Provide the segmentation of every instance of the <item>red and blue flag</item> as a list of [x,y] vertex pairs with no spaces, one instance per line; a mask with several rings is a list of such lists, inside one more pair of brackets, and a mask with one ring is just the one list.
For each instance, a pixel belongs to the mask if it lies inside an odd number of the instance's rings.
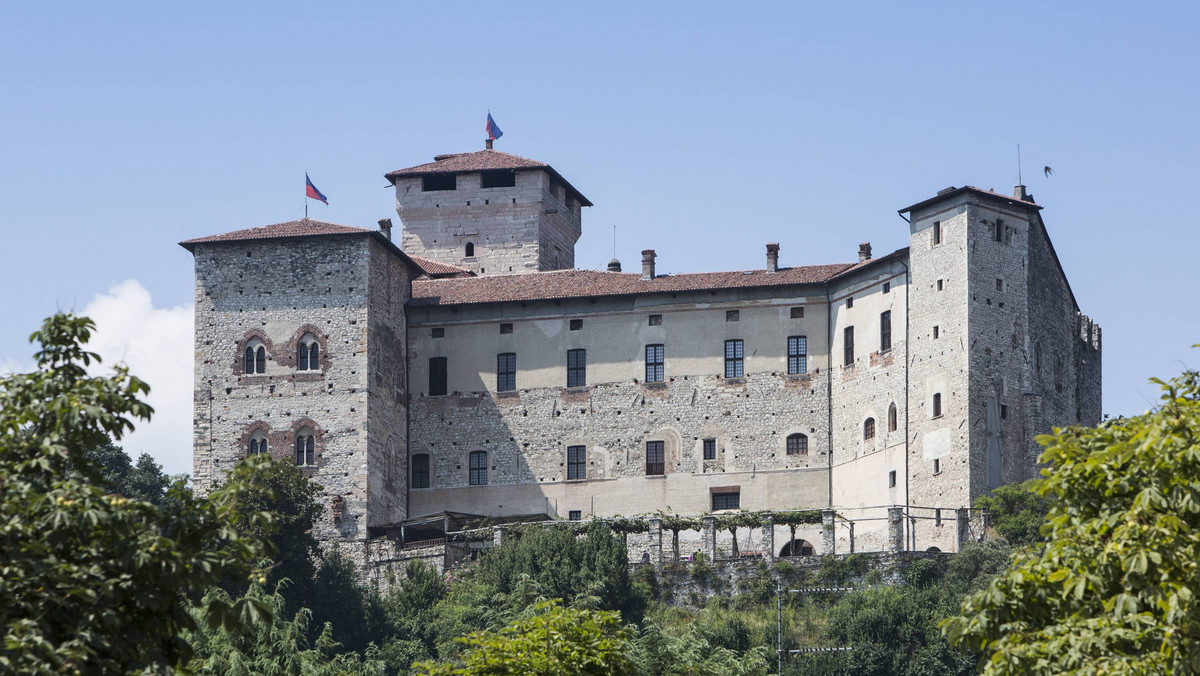
[[495,140],[501,137],[503,133],[493,119],[489,111],[487,118],[487,123],[485,129],[488,134],[490,140]]
[[328,201],[324,194],[319,191],[314,185],[306,173],[306,197],[321,201],[328,206]]

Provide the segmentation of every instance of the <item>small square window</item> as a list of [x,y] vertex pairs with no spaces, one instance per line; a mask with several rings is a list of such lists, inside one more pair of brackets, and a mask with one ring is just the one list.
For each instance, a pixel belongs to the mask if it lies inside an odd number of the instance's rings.
[[445,334],[445,329],[441,327],[431,329],[431,334],[432,338],[443,338]]
[[795,319],[800,318],[804,318],[804,307],[792,307],[790,310],[790,318]]
[[940,334],[939,330],[939,326],[935,325],[934,327],[933,325],[933,332],[932,330],[933,339],[938,339]]
[[581,510],[570,510],[569,513],[569,517],[568,517],[570,521],[582,521],[582,514]]
[[936,475],[941,473],[940,460],[935,458],[933,461],[933,474]]
[[500,334],[513,334],[513,323],[500,323]]
[[571,319],[569,323],[569,330],[574,331],[581,330],[583,326],[583,319]]
[[938,279],[936,283],[936,287],[938,291],[942,291],[944,287],[944,284],[942,279]]
[[662,314],[650,314],[648,320],[648,326],[662,326]]
[[846,298],[846,308],[849,309],[853,307],[853,302],[854,300],[852,296]]
[[1004,284],[1002,279],[997,277],[996,282],[996,290],[999,291],[1003,291],[1003,288]]
[[728,310],[726,313],[726,322],[738,322],[740,319],[740,310]]
[[703,460],[715,460],[716,456],[716,439],[703,439]]
[[897,474],[895,470],[889,472],[888,478],[888,482],[889,488],[894,488],[897,484]]
[[885,282],[882,286],[882,293],[886,294],[891,292],[890,291],[891,287],[890,282]]

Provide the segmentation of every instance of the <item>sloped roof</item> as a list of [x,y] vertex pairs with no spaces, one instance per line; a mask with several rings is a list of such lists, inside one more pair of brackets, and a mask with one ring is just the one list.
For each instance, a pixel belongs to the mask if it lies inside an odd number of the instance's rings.
[[957,195],[966,192],[1003,201],[1010,205],[1023,207],[1040,211],[1043,207],[1034,203],[1030,195],[1028,200],[1023,200],[1013,196],[1000,193],[990,189],[986,190],[980,189],[973,186],[964,186],[960,188],[949,188],[932,197],[905,208],[898,210],[901,214],[917,210],[934,203]]
[[433,162],[388,172],[385,176],[393,185],[397,178],[419,176],[429,174],[452,174],[469,173],[490,170],[541,170],[549,173],[566,187],[583,206],[593,206],[589,200],[548,164],[519,156],[490,149],[480,151],[437,155]]
[[824,282],[856,265],[849,263],[783,268],[773,274],[763,270],[682,274],[663,276],[644,281],[638,273],[618,273],[587,270],[567,270],[481,277],[414,280],[411,306],[449,305],[628,295],[648,293],[783,286]]
[[473,272],[465,268],[414,255],[408,257],[419,267],[421,272],[431,277],[462,276],[474,276]]
[[370,229],[343,225],[308,219],[302,219],[286,222],[234,231],[220,234],[186,240],[179,244],[191,250],[195,244],[228,241],[278,239],[284,238],[329,235],[362,234],[376,232]]

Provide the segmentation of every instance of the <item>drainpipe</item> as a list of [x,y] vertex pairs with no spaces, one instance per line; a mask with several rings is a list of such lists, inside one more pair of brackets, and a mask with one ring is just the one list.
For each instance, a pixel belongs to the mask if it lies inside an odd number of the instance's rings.
[[[906,506],[910,504],[909,483],[910,433],[909,427],[910,421],[909,396],[910,386],[910,374],[911,366],[909,352],[910,335],[909,337],[910,317],[909,295],[911,284],[911,271],[908,262],[900,261],[905,268],[905,380],[904,404],[905,416],[905,460],[904,464],[905,472],[905,502]],[[914,540],[912,549],[915,549],[915,533],[913,533]]]
[[832,428],[833,420],[832,382],[833,376],[833,365],[834,361],[833,346],[834,329],[832,319],[832,306],[829,282],[826,282],[827,318],[827,344],[830,348],[829,353],[829,361],[827,365],[827,439],[828,454],[827,463],[828,470],[827,474],[828,478],[827,507],[832,510],[833,477],[832,479],[833,432]]

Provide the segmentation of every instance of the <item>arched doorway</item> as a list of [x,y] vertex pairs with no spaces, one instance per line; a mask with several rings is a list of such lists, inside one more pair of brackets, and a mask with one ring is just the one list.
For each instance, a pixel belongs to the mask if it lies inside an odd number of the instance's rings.
[[941,553],[941,549],[935,546],[930,546],[926,551],[928,552]]
[[810,556],[814,554],[814,549],[811,543],[802,539],[795,539],[785,544],[780,551],[779,557],[800,556]]

